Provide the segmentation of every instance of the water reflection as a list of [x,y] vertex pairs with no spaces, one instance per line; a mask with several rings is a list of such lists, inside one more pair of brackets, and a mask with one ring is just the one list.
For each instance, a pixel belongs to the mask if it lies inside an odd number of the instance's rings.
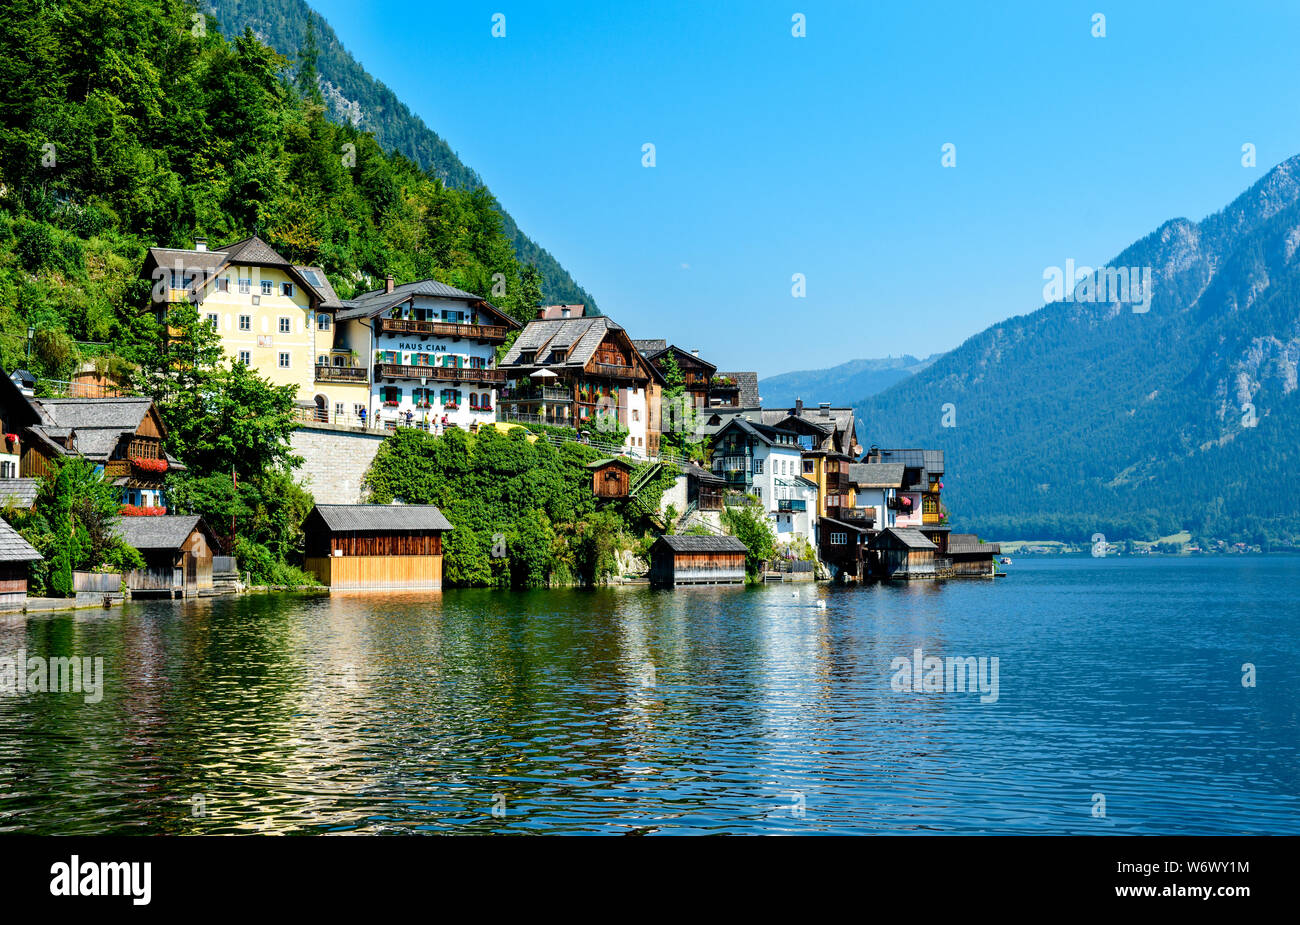
[[[1286,590],[1300,575],[1300,559],[1187,562],[1064,561],[1020,564],[1008,581],[840,588],[812,585],[668,592],[635,589],[535,592],[450,591],[440,595],[252,596],[235,601],[135,604],[121,611],[0,618],[0,653],[103,656],[107,675],[102,702],[87,705],[78,694],[34,693],[0,697],[0,830],[31,832],[321,832],[450,831],[719,832],[1297,832],[1297,609]],[[929,656],[999,656],[1002,688],[996,705],[964,693],[904,694],[890,689],[890,661],[919,647]],[[1243,690],[1238,669],[1245,659],[1258,662],[1269,683]],[[1108,817],[1090,816],[1093,792],[1107,793]]]

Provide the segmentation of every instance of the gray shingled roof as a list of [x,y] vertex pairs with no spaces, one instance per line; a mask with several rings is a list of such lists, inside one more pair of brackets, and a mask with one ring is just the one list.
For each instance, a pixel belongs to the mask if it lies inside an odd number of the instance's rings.
[[849,467],[849,479],[856,486],[862,488],[898,488],[902,486],[904,477],[904,466],[900,463],[883,463],[877,464],[851,463]]
[[960,534],[954,533],[949,536],[947,552],[951,554],[984,553],[991,554],[1000,554],[1000,544],[994,543],[981,543],[976,534]]
[[[536,320],[528,323],[498,366],[502,368],[514,367],[524,369],[548,366],[571,367],[585,367],[609,331],[623,331],[622,327],[605,316],[549,320]],[[525,364],[520,359],[522,352],[527,350],[537,351],[533,362]],[[563,347],[567,352],[564,360],[560,361],[553,356],[556,347]]]
[[714,378],[727,377],[734,379],[738,390],[738,403],[737,408],[759,408],[761,404],[758,388],[758,377],[756,372],[750,371],[719,371],[714,374]]
[[667,349],[667,341],[664,339],[633,339],[632,343],[641,354],[648,357]]
[[748,549],[743,542],[736,537],[712,535],[708,536],[675,534],[677,535],[662,535],[659,540],[676,553],[720,552],[747,553]]
[[223,247],[219,249],[225,253],[229,263],[242,264],[268,265],[282,267],[290,267],[290,263],[258,236],[254,235]]
[[909,527],[904,528],[896,527],[890,527],[877,536],[878,541],[883,540],[888,536],[892,536],[910,549],[917,550],[937,550],[936,546],[923,534],[918,529]]
[[159,515],[155,516],[131,516],[119,518],[113,532],[123,541],[139,550],[174,550],[180,548],[199,523],[200,515]]
[[318,504],[315,508],[331,532],[384,532],[452,530],[453,526],[436,506],[428,505],[376,505]]
[[37,561],[43,558],[17,531],[4,520],[0,518],[0,561],[11,562]]
[[934,474],[942,474],[944,470],[944,451],[933,449],[878,449],[882,463],[898,463],[911,468],[920,468]]
[[84,428],[101,428],[135,432],[147,414],[153,402],[149,397],[117,397],[113,398],[52,398],[32,399],[32,403],[40,413],[49,433],[51,428],[72,428],[80,431]]
[[0,480],[0,508],[11,502],[15,507],[28,508],[33,505],[39,490],[39,481],[35,478],[12,478]]
[[[852,408],[826,408],[804,405],[801,414],[796,416],[801,420],[833,431],[835,436],[836,449],[844,453],[853,454],[851,442],[855,435],[855,415]],[[762,419],[764,423],[775,424],[787,418],[795,417],[795,408],[787,409],[762,409]]]

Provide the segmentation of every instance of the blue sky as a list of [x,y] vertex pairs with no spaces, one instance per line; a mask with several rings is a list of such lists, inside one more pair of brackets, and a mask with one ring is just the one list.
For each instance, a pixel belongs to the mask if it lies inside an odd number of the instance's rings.
[[[1277,163],[1300,152],[1300,92],[1294,71],[1300,3],[1013,2],[994,4],[772,3],[518,3],[310,0],[366,69],[388,85],[478,172],[527,233],[552,253],[633,337],[663,337],[728,369],[757,369],[762,376],[870,357],[948,350],[994,322],[1041,307],[1044,269],[1066,263],[1100,265],[1171,217],[1199,219],[1222,208]],[[943,144],[956,144],[956,168],[940,167]],[[1242,167],[1242,144],[1255,144],[1258,167]],[[791,16],[805,14],[807,37],[791,37]],[[794,273],[806,275],[806,298],[790,296]],[[1091,36],[1093,13],[1106,14],[1106,37]],[[506,38],[492,38],[492,16],[506,14]],[[645,142],[656,145],[656,167],[641,166]]]

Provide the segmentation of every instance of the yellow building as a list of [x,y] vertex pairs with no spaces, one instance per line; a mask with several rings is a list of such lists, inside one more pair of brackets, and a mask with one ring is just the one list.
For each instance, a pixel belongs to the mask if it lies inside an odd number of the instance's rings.
[[368,364],[352,351],[335,346],[336,312],[344,307],[321,268],[292,264],[255,236],[210,251],[205,240],[197,238],[194,249],[150,248],[140,275],[153,283],[152,298],[160,321],[170,305],[185,301],[195,303],[199,316],[219,334],[222,345],[231,360],[248,366],[276,385],[295,385],[300,406],[312,409],[321,420],[349,418],[368,404],[369,384]]

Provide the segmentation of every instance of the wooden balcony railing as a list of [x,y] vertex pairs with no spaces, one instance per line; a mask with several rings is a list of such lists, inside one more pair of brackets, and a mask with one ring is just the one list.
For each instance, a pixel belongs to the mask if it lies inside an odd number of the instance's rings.
[[504,341],[507,331],[506,326],[450,323],[438,321],[421,321],[385,318],[380,320],[379,329],[381,333],[406,334],[472,339],[487,343]]
[[338,367],[321,364],[316,366],[315,381],[359,382],[366,383],[368,371],[364,368],[352,367]]
[[597,363],[591,363],[587,370],[589,375],[602,376],[615,378],[636,379],[644,378],[637,367]]
[[376,365],[375,372],[377,378],[425,379],[429,380],[496,384],[505,382],[505,372],[499,369],[478,369],[467,367],[458,368],[453,367],[415,366],[399,364],[380,363]]

